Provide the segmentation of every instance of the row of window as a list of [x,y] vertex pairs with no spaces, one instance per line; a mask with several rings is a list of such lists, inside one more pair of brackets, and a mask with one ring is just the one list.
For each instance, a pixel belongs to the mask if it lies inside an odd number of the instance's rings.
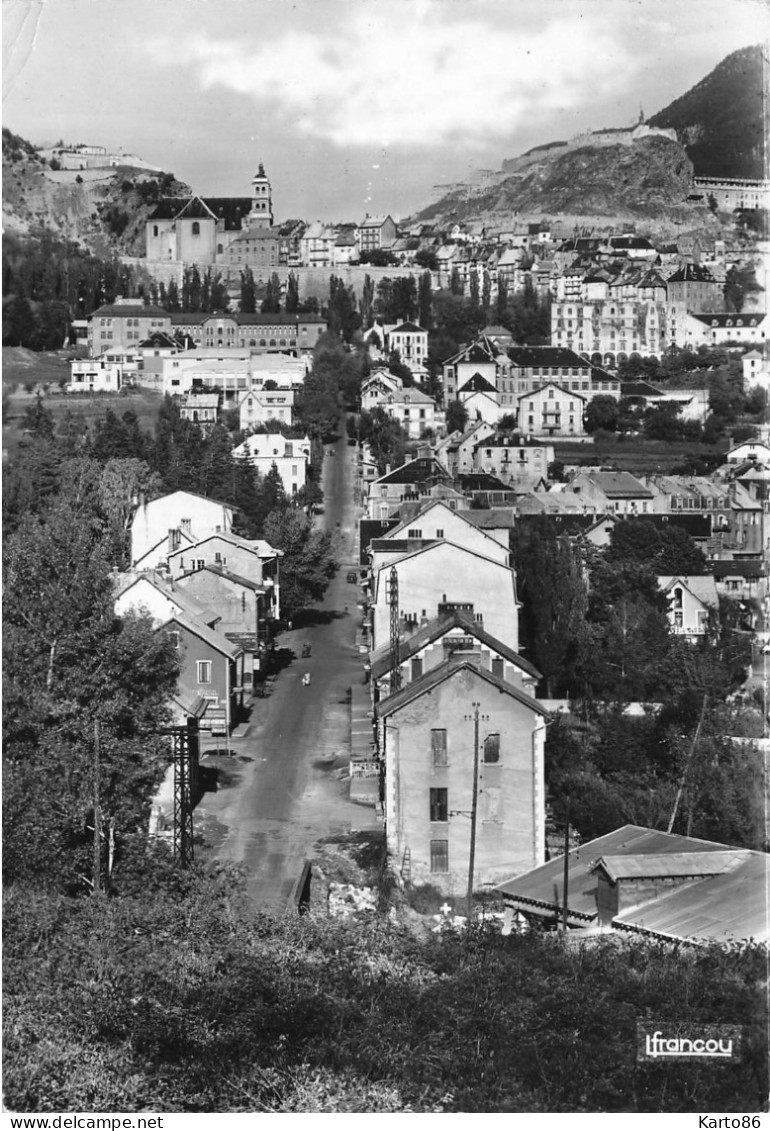
[[[448,766],[448,756],[447,729],[432,729],[431,734],[431,757],[433,766]],[[483,741],[483,763],[488,764],[497,764],[500,760],[500,734],[490,734]],[[430,807],[432,821],[448,819],[445,817],[433,816],[434,812],[442,811],[447,814],[447,789],[443,788],[430,789],[431,802]]]

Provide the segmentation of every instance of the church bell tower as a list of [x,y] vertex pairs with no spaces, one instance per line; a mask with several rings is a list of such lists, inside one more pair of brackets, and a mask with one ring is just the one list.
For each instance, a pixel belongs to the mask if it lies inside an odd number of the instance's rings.
[[271,193],[271,185],[265,173],[263,164],[259,163],[258,171],[252,179],[253,198],[251,212],[249,218],[249,226],[259,228],[273,227],[273,217]]

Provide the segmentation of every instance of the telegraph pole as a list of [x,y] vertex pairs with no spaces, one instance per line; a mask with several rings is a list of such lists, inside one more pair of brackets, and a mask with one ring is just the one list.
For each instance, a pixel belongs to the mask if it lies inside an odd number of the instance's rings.
[[477,803],[479,768],[479,703],[473,703],[474,713],[474,756],[471,813],[469,867],[467,895],[467,912],[468,926],[470,926],[472,916],[473,894],[473,883],[475,860],[476,825],[477,817]]
[[101,824],[100,801],[100,724],[97,717],[94,721],[94,817],[93,821],[94,829],[93,856],[93,893],[95,897],[101,895]]
[[390,571],[388,586],[388,595],[390,607],[390,642],[391,692],[399,691],[401,684],[400,649],[400,639],[399,635],[400,625],[398,577],[395,566]]
[[566,796],[564,856],[563,883],[562,931],[566,932],[568,923],[568,905],[569,869],[570,835],[570,795]]

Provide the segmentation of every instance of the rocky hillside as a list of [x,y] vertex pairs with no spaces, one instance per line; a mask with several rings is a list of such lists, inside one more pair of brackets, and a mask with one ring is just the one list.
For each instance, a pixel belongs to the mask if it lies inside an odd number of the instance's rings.
[[[607,129],[568,140],[547,142],[518,157],[502,161],[500,172],[480,175],[474,183],[454,185],[441,199],[419,212],[414,219],[444,223],[473,219],[492,223],[557,216],[579,227],[582,223],[594,227],[643,223],[646,229],[663,232],[675,230],[711,231],[719,221],[688,200],[693,175],[764,178],[767,154],[764,103],[766,96],[766,66],[760,46],[733,52],[693,89],[649,119],[641,129]],[[676,141],[660,136],[638,136],[646,127],[676,131]]]
[[705,78],[685,94],[648,120],[651,126],[674,128],[692,160],[696,176],[763,178],[767,176],[767,124],[765,120],[765,105],[767,98],[767,67],[761,46],[757,45],[731,53]]
[[46,230],[65,240],[73,242],[102,257],[116,251],[125,254],[144,254],[144,222],[158,199],[164,196],[188,196],[192,191],[169,174],[150,172],[126,166],[75,171],[54,169],[29,142],[3,128],[3,190],[2,194],[4,231],[21,235]]
[[532,150],[524,163],[510,162],[502,173],[478,186],[459,186],[441,200],[417,214],[419,219],[463,220],[481,216],[491,219],[507,215],[593,218],[636,220],[666,220],[673,224],[695,221],[702,211],[687,203],[692,184],[692,164],[680,145],[665,138],[647,137],[628,145],[587,146],[576,148],[557,145]]

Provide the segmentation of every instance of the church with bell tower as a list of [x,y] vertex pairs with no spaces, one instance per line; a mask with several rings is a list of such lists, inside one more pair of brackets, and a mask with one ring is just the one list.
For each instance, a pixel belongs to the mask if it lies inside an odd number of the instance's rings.
[[279,265],[279,232],[274,226],[273,206],[271,185],[261,161],[257,172],[252,179],[252,197],[213,197],[167,198],[159,201],[146,222],[146,262],[148,270],[158,276],[173,275],[185,266],[218,266],[242,269],[248,267],[262,269]]

